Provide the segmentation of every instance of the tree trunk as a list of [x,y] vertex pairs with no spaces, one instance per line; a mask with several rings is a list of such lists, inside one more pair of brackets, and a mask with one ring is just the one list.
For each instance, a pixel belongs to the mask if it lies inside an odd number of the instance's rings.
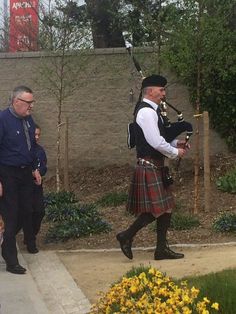
[[56,191],[59,192],[60,190],[60,141],[61,143],[60,136],[60,132],[61,124],[58,124],[57,129],[57,148],[56,165]]
[[201,81],[202,59],[202,30],[201,19],[203,11],[203,7],[202,2],[201,0],[198,1],[199,8],[197,26],[198,31],[197,40],[197,79],[196,86],[197,84],[196,92],[197,96],[196,103],[196,114],[197,116],[195,137],[196,149],[194,165],[195,174],[194,179],[194,186],[195,184],[194,193],[194,212],[196,215],[199,211],[199,173],[200,162],[199,155],[200,149],[199,130],[199,126],[200,122],[199,119],[200,107],[201,85]]
[[69,126],[68,117],[66,117],[65,128],[65,137],[64,154],[64,189],[65,191],[69,191],[69,155],[68,153],[69,147],[68,140],[69,142],[68,130]]
[[204,111],[203,114],[204,134],[204,195],[205,211],[209,211],[210,209],[210,165],[209,146],[209,115],[207,111]]

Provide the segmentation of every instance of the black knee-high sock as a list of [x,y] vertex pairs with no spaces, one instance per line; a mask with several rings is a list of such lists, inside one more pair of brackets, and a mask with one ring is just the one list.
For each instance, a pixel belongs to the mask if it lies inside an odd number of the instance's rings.
[[169,213],[165,213],[157,218],[157,250],[163,250],[166,246],[166,239],[167,231],[170,225],[171,218],[171,214]]
[[125,236],[130,239],[132,239],[138,231],[147,225],[153,222],[156,218],[150,213],[141,213],[136,219],[125,232]]

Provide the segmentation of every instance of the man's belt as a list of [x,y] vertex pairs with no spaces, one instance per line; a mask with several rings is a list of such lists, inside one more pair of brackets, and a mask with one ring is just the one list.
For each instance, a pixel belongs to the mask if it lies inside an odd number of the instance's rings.
[[147,165],[152,167],[156,169],[160,169],[164,167],[164,165],[162,165],[154,164],[153,161],[150,161],[143,158],[138,158],[138,159],[137,163],[143,165]]
[[6,165],[0,164],[0,166],[5,167],[16,169],[28,169],[33,167],[29,165],[14,166],[12,165]]

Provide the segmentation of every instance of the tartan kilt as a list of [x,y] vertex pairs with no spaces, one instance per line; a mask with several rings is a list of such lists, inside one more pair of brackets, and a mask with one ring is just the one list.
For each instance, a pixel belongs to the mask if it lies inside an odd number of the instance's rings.
[[149,165],[141,165],[137,164],[134,173],[130,186],[127,204],[127,210],[131,213],[136,215],[147,212],[152,213],[156,218],[164,213],[171,213],[171,212],[175,205],[174,200],[171,189],[171,187],[165,188],[163,185],[161,169],[157,169]]

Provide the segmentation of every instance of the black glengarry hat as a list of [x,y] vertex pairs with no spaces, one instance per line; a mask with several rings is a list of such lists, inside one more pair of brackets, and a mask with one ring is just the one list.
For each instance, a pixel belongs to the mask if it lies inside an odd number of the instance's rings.
[[153,75],[146,77],[142,82],[142,89],[146,87],[150,87],[154,86],[161,87],[166,87],[164,86],[168,83],[167,82],[166,78],[160,75]]

